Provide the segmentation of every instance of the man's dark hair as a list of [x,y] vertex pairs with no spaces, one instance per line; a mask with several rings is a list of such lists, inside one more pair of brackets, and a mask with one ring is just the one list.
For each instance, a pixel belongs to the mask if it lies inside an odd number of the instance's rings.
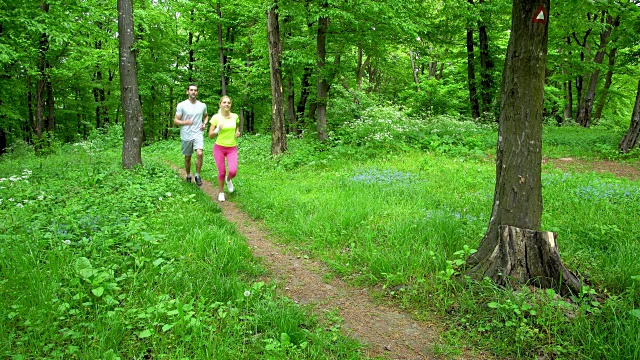
[[198,85],[194,83],[190,83],[187,88],[188,90],[191,89],[189,88],[193,86],[197,88],[198,86]]

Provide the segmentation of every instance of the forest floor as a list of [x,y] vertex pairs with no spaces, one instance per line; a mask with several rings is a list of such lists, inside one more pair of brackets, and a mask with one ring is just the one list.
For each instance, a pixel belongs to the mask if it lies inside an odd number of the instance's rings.
[[[448,358],[471,359],[488,359],[492,357],[486,352],[463,348],[460,356],[443,355],[435,350],[434,345],[441,343],[439,336],[443,330],[443,324],[436,319],[430,320],[416,320],[408,313],[392,305],[384,304],[370,296],[373,290],[365,287],[355,287],[335,277],[326,277],[329,272],[327,265],[317,260],[308,258],[295,250],[278,243],[278,239],[267,231],[259,221],[254,220],[240,209],[234,202],[226,201],[219,204],[225,218],[236,226],[237,231],[246,238],[254,256],[261,259],[269,274],[266,281],[275,281],[283,294],[298,304],[307,306],[321,322],[337,316],[342,320],[341,328],[346,335],[354,337],[365,344],[365,355],[372,357],[379,357],[391,359],[439,359]],[[609,172],[617,176],[624,177],[634,180],[640,179],[640,165],[620,163],[609,161],[586,161],[569,158],[545,160],[545,164],[549,162],[554,166],[565,170]],[[218,190],[208,181],[203,181],[201,188],[212,200],[217,202]],[[180,172],[182,178],[186,175],[183,170],[173,167]]]

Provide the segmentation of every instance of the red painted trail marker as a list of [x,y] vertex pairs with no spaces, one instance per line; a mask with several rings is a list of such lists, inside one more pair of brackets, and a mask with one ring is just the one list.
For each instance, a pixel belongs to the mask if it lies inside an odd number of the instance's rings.
[[545,24],[547,21],[547,12],[544,6],[545,5],[541,5],[535,13],[534,17],[532,18],[532,22]]

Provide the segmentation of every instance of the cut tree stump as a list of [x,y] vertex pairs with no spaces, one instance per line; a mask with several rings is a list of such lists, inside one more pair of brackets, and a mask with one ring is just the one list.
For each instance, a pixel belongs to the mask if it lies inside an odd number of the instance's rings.
[[473,278],[480,279],[486,277],[490,278],[499,285],[506,286],[520,286],[524,284],[531,284],[543,288],[549,288],[554,289],[564,296],[570,293],[579,293],[582,284],[578,277],[566,268],[560,258],[556,240],[556,236],[553,232],[537,231],[502,225],[499,229],[499,238],[495,249],[487,258],[479,260],[474,267],[466,273]]

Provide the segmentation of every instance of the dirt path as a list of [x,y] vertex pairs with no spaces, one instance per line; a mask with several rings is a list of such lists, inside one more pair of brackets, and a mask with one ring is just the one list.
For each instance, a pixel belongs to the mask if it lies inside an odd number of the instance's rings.
[[[287,297],[300,304],[310,306],[313,312],[321,321],[328,312],[336,313],[343,321],[341,325],[344,332],[367,345],[365,351],[367,355],[373,357],[380,356],[390,359],[442,359],[445,357],[435,355],[434,344],[438,342],[438,337],[441,330],[436,325],[413,320],[410,315],[395,308],[378,304],[372,300],[366,288],[355,288],[336,278],[326,282],[324,275],[329,272],[324,263],[295,254],[271,240],[273,238],[260,223],[253,220],[232,202],[217,202],[218,193],[209,181],[204,181],[201,190],[219,204],[226,219],[235,225],[237,230],[246,238],[254,256],[262,259],[269,272],[270,280],[276,281]],[[467,353],[458,358],[469,359],[486,357],[481,355],[475,356]],[[184,170],[173,167],[184,177]]]
[[618,177],[622,177],[632,180],[640,180],[640,163],[625,163],[607,160],[588,161],[586,160],[570,158],[557,158],[555,159],[543,159],[543,163],[548,163],[559,169],[580,172],[588,172],[592,171],[602,173],[610,173]]

